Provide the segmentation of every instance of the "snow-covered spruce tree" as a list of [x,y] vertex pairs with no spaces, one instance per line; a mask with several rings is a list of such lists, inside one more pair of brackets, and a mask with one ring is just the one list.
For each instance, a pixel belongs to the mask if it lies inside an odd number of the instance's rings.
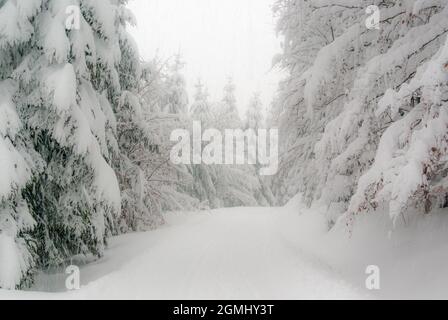
[[223,98],[221,102],[214,105],[212,109],[213,113],[214,122],[217,129],[231,129],[242,128],[242,122],[238,112],[236,96],[235,95],[236,87],[231,77],[229,77],[223,91]]
[[190,114],[195,120],[200,121],[204,124],[207,125],[214,121],[212,112],[212,108],[211,104],[209,100],[209,96],[207,88],[203,84],[200,79],[199,79],[196,85],[195,84],[196,91],[194,96],[194,100],[190,108]]
[[0,289],[13,289],[26,285],[32,281],[32,272],[35,265],[35,245],[31,233],[36,224],[29,207],[22,196],[23,190],[37,172],[39,161],[39,157],[33,152],[28,133],[19,115],[19,107],[16,94],[19,89],[18,83],[11,77],[13,71],[23,59],[21,48],[27,48],[29,40],[33,31],[33,27],[29,20],[37,13],[38,3],[20,7],[15,1],[1,1],[0,6],[0,178]]
[[[144,122],[155,144],[151,145],[140,153],[139,162],[146,179],[145,185],[152,198],[157,200],[162,211],[185,210],[195,210],[198,206],[198,200],[190,196],[188,187],[192,184],[191,177],[185,165],[174,165],[170,160],[170,152],[174,144],[169,140],[172,130],[188,127],[188,121],[184,99],[172,99],[174,91],[172,79],[183,78],[179,68],[171,66],[168,64],[155,60],[145,66],[139,92],[141,96]],[[180,93],[185,91],[185,82],[182,82],[183,88],[177,87]],[[180,62],[176,57],[175,66]]]
[[357,214],[376,210],[387,211],[395,224],[398,222],[406,224],[419,213],[429,213],[448,207],[448,39],[435,56],[419,68],[414,78],[408,83],[401,86],[398,91],[388,90],[385,96],[379,101],[379,109],[375,112],[379,117],[384,116],[397,120],[388,127],[381,138],[374,164],[360,179],[357,190],[351,202],[347,217],[351,223]]
[[170,68],[166,81],[166,90],[164,108],[164,112],[172,114],[186,114],[188,110],[189,101],[188,100],[188,94],[186,88],[186,82],[185,78],[181,72],[185,65],[181,58],[180,54],[176,54],[174,62]]
[[263,110],[263,106],[260,93],[255,93],[251,99],[249,103],[249,105],[246,112],[246,128],[250,128],[256,130],[260,129],[265,127],[264,122]]
[[[318,54],[322,50],[327,50],[328,56],[336,53],[337,48],[324,49],[333,43],[353,22],[360,14],[363,9],[349,4],[344,5],[344,1],[333,4],[328,1],[279,0],[274,7],[274,11],[278,18],[277,32],[283,36],[283,53],[274,59],[285,69],[289,72],[289,76],[279,85],[279,91],[274,102],[270,117],[274,122],[270,121],[270,126],[279,128],[281,140],[280,150],[281,158],[281,163],[278,174],[273,181],[273,189],[277,195],[280,203],[284,203],[299,192],[305,193],[308,204],[312,202],[316,187],[314,186],[316,179],[315,170],[312,166],[314,157],[314,146],[319,139],[327,122],[338,113],[341,108],[341,92],[345,93],[344,83],[339,78],[334,81],[335,88],[328,87],[328,93],[323,89],[316,94],[308,95],[319,100],[311,117],[305,98],[305,91],[308,77],[312,75],[311,70]],[[355,61],[348,56],[345,61],[335,61],[335,67],[340,64],[345,64]],[[323,65],[321,74],[330,73],[332,65],[327,71]],[[316,69],[320,65],[316,62]],[[326,94],[332,96],[327,99]],[[348,71],[352,67],[347,66]]]
[[[246,112],[246,123],[245,128],[246,130],[250,129],[257,133],[259,129],[263,129],[267,127],[264,120],[263,109],[263,104],[261,100],[261,94],[257,92],[253,94]],[[255,173],[258,177],[260,186],[260,192],[262,196],[256,197],[263,203],[265,199],[268,204],[272,206],[276,204],[275,197],[269,185],[270,180],[271,181],[272,177],[264,177],[260,175],[260,164],[257,162],[254,167]]]
[[167,72],[167,66],[168,62],[162,62],[159,57],[154,57],[151,61],[143,62],[142,65],[142,78],[139,90],[139,94],[142,104],[145,106],[143,110],[151,113],[158,114],[162,112],[162,107],[165,103],[167,94],[166,81],[168,77]]
[[184,66],[181,56],[179,54],[174,57],[174,62],[171,62],[172,59],[167,59],[164,61],[157,57],[148,62],[144,62],[142,68],[142,81],[139,90],[139,94],[142,100],[142,104],[145,105],[144,111],[148,111],[154,114],[165,114],[187,116],[188,110],[189,99],[186,87],[186,81],[184,76],[181,72]]
[[[280,174],[274,183],[274,187],[279,195],[286,194],[287,198],[297,192],[303,192],[309,204],[317,201],[327,206],[329,224],[333,224],[341,214],[347,211],[349,203],[356,190],[359,179],[373,163],[380,139],[385,130],[397,120],[387,116],[377,117],[375,113],[379,101],[388,89],[397,89],[412,80],[419,66],[437,52],[447,32],[445,1],[406,1],[374,2],[381,10],[380,30],[369,30],[365,24],[367,17],[364,10],[373,3],[359,0],[355,5],[349,1],[341,1],[330,6],[323,1],[281,1],[279,31],[286,36],[283,62],[290,72],[290,78],[282,84],[276,117],[283,132],[282,141],[288,141],[281,147],[283,156]],[[316,45],[312,56],[304,61],[298,53],[307,48],[313,34],[301,36],[306,29],[297,30],[299,24],[290,14],[301,6],[306,6],[311,13],[301,17],[306,24],[311,23],[307,17],[317,14],[328,19],[313,19],[323,26],[314,25],[312,29],[319,30],[317,38],[329,34],[320,31],[331,30],[330,43],[320,42],[323,46]],[[327,28],[326,20],[337,22],[338,28]],[[344,9],[339,15],[330,12]]]
[[[375,158],[379,156],[378,144],[386,129],[406,114],[406,110],[402,109],[399,114],[392,117],[388,115],[377,116],[378,103],[388,90],[396,90],[407,85],[414,77],[418,68],[435,54],[443,43],[448,31],[448,14],[445,1],[432,3],[417,1],[413,2],[407,1],[401,4],[397,2],[383,8],[381,28],[377,35],[376,46],[362,50],[358,61],[362,61],[361,66],[357,71],[352,85],[345,101],[343,111],[333,120],[328,124],[321,140],[316,146],[317,164],[330,160],[328,168],[321,177],[321,181],[326,184],[319,198],[336,214],[329,217],[334,220],[347,210],[349,202],[356,190],[359,179],[371,166]],[[362,43],[366,43],[367,34],[361,37]],[[391,23],[394,27],[390,26],[387,22]]]
[[[222,206],[222,203],[218,197],[218,195],[215,184],[216,184],[217,178],[215,171],[213,167],[200,164],[192,164],[187,167],[192,179],[193,184],[190,188],[193,197],[199,200],[201,208],[217,208]],[[202,80],[198,80],[194,97],[194,101],[190,107],[191,121],[199,121],[203,127],[210,127],[213,123],[212,107],[208,99],[208,93],[201,81]]]
[[15,56],[8,50],[15,49],[9,45],[13,43],[3,43],[0,37],[0,159],[0,257],[0,289],[13,289],[24,286],[30,283],[32,279],[32,272],[35,265],[35,257],[34,253],[35,245],[31,233],[36,224],[28,206],[22,196],[23,190],[31,180],[39,157],[33,158],[34,153],[30,149],[28,138],[18,115],[14,95],[17,90],[16,83],[10,79],[4,79],[5,71],[13,65],[14,61],[9,61],[5,64],[6,60]]
[[[123,146],[124,129],[116,126],[122,124],[127,109],[134,101],[131,93],[139,79],[138,60],[130,39],[125,31],[125,25],[132,17],[124,7],[124,1],[77,0],[44,0],[19,3],[12,0],[5,3],[1,9],[4,15],[17,19],[27,16],[26,31],[20,33],[20,46],[14,52],[17,56],[8,76],[17,82],[16,104],[23,122],[37,152],[44,162],[44,170],[34,177],[23,193],[37,223],[33,233],[39,265],[44,267],[61,263],[71,256],[79,254],[102,255],[108,234],[112,233],[114,222],[121,210],[120,191],[116,175],[110,164],[122,159],[127,150],[120,150],[119,145]],[[79,28],[66,29],[68,6],[80,7]],[[115,139],[118,135],[120,143]]]
[[[120,51],[119,59],[117,63],[119,86],[110,93],[117,119],[117,130],[119,154],[114,163],[120,184],[122,195],[122,209],[118,224],[120,232],[134,231],[152,229],[163,223],[161,198],[160,193],[148,180],[153,176],[148,174],[149,167],[159,164],[158,154],[162,148],[160,146],[160,137],[156,135],[148,120],[152,108],[145,104],[141,94],[143,84],[147,83],[150,74],[147,69],[143,70],[136,44],[125,28],[128,23],[134,24],[133,15],[121,4],[117,13],[116,32]],[[128,1],[120,1],[123,5]]]
[[[30,213],[27,205],[21,196],[21,191],[29,181],[31,177],[31,170],[30,165],[26,160],[26,150],[21,139],[20,132],[22,125],[16,111],[16,107],[13,101],[13,96],[15,89],[12,80],[0,80],[0,152],[1,156],[0,165],[0,174],[1,178],[0,189],[0,288],[13,289],[27,279],[29,270],[35,265],[32,255],[32,249],[28,232],[35,226],[35,222]],[[5,66],[0,62],[0,68]],[[2,55],[5,51],[0,51]]]

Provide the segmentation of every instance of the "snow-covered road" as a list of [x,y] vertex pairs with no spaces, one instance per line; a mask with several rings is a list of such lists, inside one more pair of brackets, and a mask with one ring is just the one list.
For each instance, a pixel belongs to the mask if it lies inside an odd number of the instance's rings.
[[[169,215],[167,226],[153,232],[127,235],[113,239],[105,257],[99,261],[81,268],[81,277],[82,287],[80,291],[55,293],[13,292],[0,291],[0,298],[10,298],[113,299],[308,299],[316,298],[327,299],[366,298],[364,291],[355,288],[342,280],[338,274],[312,258],[306,256],[282,237],[278,222],[282,215],[277,209],[249,208],[235,208],[202,213],[188,214],[183,213]],[[66,274],[40,277],[38,285],[41,289],[63,290]]]

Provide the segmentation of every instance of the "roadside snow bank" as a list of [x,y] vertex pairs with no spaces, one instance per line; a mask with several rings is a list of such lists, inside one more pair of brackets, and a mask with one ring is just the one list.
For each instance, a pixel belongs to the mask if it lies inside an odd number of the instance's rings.
[[328,227],[324,215],[326,208],[308,208],[301,202],[301,197],[297,196],[283,208],[278,220],[278,229],[282,238],[304,252],[315,257],[342,274],[346,279],[356,285],[365,287],[365,282],[367,278],[366,268],[372,264],[380,268],[381,290],[370,292],[381,298],[390,299],[397,298],[412,299],[416,298],[425,299],[448,299],[448,215],[441,213],[421,217],[403,226],[394,229],[390,219],[387,213],[372,214],[358,217],[351,233],[346,225],[340,223],[328,232]]

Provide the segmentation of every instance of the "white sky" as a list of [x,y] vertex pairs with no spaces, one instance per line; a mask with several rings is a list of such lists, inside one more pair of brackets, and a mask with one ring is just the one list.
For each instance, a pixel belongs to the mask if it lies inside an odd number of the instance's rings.
[[158,52],[160,57],[169,57],[180,51],[187,65],[184,70],[190,95],[192,96],[198,77],[208,86],[211,100],[221,100],[223,88],[228,76],[233,76],[237,89],[237,97],[240,112],[242,116],[254,91],[260,91],[266,108],[270,104],[280,76],[277,71],[271,69],[272,59],[280,50],[279,40],[275,37],[275,21],[272,16],[271,6],[274,0],[131,0],[129,6],[137,18],[138,26],[130,30],[139,45],[141,57],[151,60]]

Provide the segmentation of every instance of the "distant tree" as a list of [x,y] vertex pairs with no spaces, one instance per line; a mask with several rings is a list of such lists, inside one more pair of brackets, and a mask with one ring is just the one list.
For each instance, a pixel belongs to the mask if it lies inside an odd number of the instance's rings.
[[229,129],[242,128],[242,122],[238,112],[236,96],[235,95],[236,87],[231,77],[229,77],[223,91],[223,98],[221,102],[215,104],[213,110],[215,126],[220,129]]
[[181,73],[181,71],[184,67],[186,63],[182,62],[180,54],[175,55],[175,60],[169,71],[169,75],[166,82],[166,86],[167,90],[165,99],[166,99],[164,110],[165,112],[173,114],[186,114],[189,102],[188,99],[188,94],[186,88],[186,82],[184,77]]
[[255,130],[257,130],[264,127],[263,105],[261,100],[261,96],[260,93],[255,93],[249,103],[248,110],[247,108],[246,115],[246,126],[247,128],[251,128]]
[[194,97],[194,101],[190,109],[190,112],[193,119],[201,121],[204,124],[208,124],[213,121],[212,109],[211,104],[209,101],[209,96],[207,88],[203,85],[200,79],[199,79],[196,85],[196,91]]

